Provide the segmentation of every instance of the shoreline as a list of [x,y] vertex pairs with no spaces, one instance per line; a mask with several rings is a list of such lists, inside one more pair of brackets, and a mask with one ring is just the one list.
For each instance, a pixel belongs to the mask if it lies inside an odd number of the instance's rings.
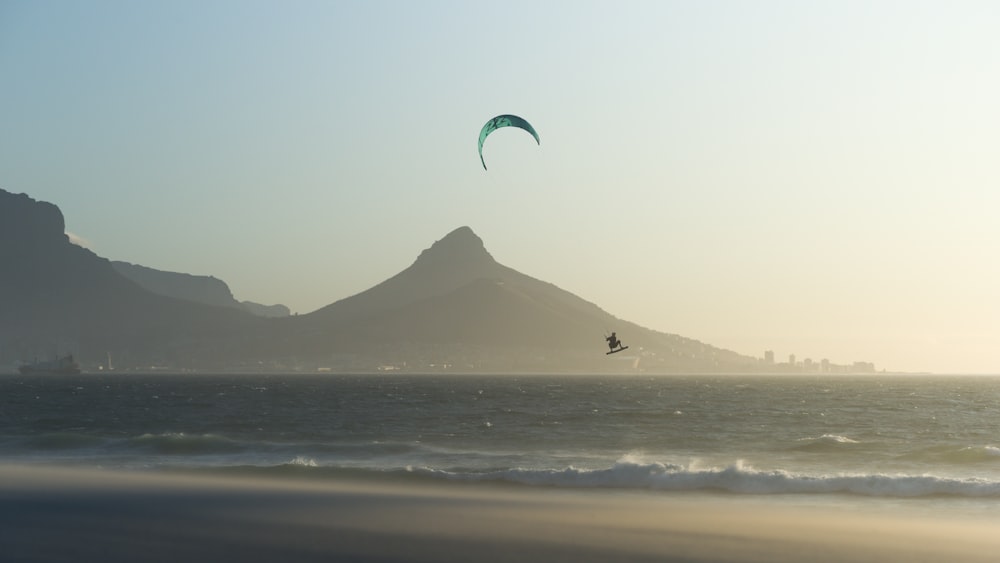
[[767,498],[673,495],[643,495],[616,491],[551,489],[511,490],[479,485],[388,483],[342,479],[324,482],[8,465],[0,465],[0,548],[11,561],[230,561],[249,562],[282,560],[372,562],[491,561],[755,561],[993,561],[1000,550],[1000,537],[995,532],[1000,519],[940,518],[882,507],[871,510],[777,502]]

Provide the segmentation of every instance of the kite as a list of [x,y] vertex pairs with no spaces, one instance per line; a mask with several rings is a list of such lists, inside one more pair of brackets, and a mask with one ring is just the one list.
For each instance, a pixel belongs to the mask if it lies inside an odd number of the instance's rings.
[[489,120],[482,128],[479,137],[478,145],[479,155],[485,171],[486,169],[485,161],[482,154],[483,146],[486,139],[492,132],[500,128],[512,126],[517,127],[526,131],[531,134],[540,146],[540,141],[539,136],[530,123],[520,117],[514,115],[504,114],[495,117]]

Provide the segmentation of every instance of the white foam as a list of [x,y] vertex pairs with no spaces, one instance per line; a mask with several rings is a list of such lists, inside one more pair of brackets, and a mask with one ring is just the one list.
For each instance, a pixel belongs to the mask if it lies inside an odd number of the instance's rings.
[[831,441],[836,443],[847,444],[856,444],[861,442],[844,436],[832,434],[825,434],[820,437],[820,440]]
[[297,456],[286,464],[288,465],[292,465],[310,467],[318,467],[317,463],[314,459],[304,456]]
[[928,475],[882,474],[876,473],[808,474],[777,470],[759,471],[739,460],[726,467],[696,468],[695,464],[681,465],[658,463],[638,463],[627,457],[607,468],[583,469],[570,466],[563,469],[538,469],[520,468],[484,473],[452,472],[428,468],[408,468],[409,471],[451,480],[482,481],[504,481],[528,485],[591,488],[598,487],[648,489],[672,491],[718,491],[747,494],[852,494],[883,497],[917,497],[937,495],[972,497],[1000,497],[1000,482],[977,478],[958,479]]

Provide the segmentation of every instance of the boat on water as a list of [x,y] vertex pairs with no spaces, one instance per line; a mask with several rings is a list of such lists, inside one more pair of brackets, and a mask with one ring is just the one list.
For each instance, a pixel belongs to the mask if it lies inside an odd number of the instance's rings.
[[71,354],[51,360],[22,365],[19,368],[19,372],[24,375],[43,374],[77,374],[81,373],[79,365],[74,359]]

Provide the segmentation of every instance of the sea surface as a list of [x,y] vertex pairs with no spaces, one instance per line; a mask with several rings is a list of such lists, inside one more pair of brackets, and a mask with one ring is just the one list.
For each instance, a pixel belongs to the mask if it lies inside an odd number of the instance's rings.
[[351,478],[449,483],[491,483],[499,486],[626,490],[636,494],[709,493],[813,501],[902,503],[915,509],[997,514],[1000,509],[1000,376],[655,376],[309,375],[178,375],[117,373],[68,376],[0,376],[0,463],[42,464],[150,471],[182,471],[313,479]]

